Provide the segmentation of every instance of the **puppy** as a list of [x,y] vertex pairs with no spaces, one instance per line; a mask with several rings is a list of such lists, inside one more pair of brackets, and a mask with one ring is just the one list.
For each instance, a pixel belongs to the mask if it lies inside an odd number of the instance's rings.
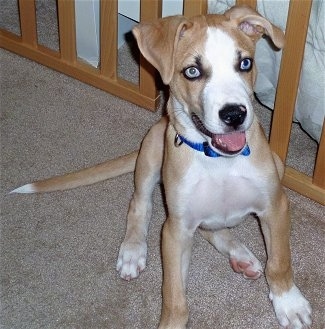
[[162,178],[165,190],[168,213],[162,234],[163,278],[163,303],[159,328],[185,328],[189,315],[185,294],[187,276],[194,232],[198,229],[204,237],[219,251],[228,258],[234,271],[242,273],[245,278],[256,279],[264,272],[260,263],[250,250],[232,236],[229,229],[242,221],[250,214],[256,215],[260,221],[266,244],[268,258],[265,272],[276,316],[281,326],[298,329],[311,325],[311,307],[293,281],[289,241],[290,223],[287,198],[281,185],[283,165],[278,157],[271,151],[252,108],[253,88],[256,77],[254,55],[256,42],[265,34],[279,49],[284,45],[284,33],[249,7],[239,6],[230,9],[223,15],[198,16],[189,19],[182,16],[175,16],[140,24],[132,30],[142,54],[159,72],[164,83],[170,86],[170,95],[167,106],[168,115],[152,127],[144,139],[140,151],[79,172],[26,185],[13,191],[18,193],[41,192],[65,189],[92,183],[135,170],[135,191],[129,207],[126,235],[118,256],[117,268],[122,278],[129,280],[137,277],[145,267],[147,250],[146,238],[152,207],[152,195],[155,184]]

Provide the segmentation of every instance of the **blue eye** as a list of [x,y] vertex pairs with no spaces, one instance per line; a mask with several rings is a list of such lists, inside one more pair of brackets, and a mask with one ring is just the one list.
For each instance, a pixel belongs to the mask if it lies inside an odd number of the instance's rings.
[[195,79],[200,77],[201,75],[201,74],[200,70],[196,67],[192,66],[193,67],[189,67],[183,71],[183,73],[185,77],[185,78],[190,79]]
[[241,71],[247,72],[251,70],[253,65],[253,60],[250,58],[243,58],[245,59],[241,60],[239,68],[240,72]]

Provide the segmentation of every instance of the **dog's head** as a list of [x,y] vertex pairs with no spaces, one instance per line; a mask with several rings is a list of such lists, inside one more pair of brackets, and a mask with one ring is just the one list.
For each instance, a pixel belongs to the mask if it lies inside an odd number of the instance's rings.
[[188,19],[182,16],[173,16],[146,23],[142,23],[135,27],[133,31],[138,43],[140,50],[146,59],[159,71],[164,83],[170,85],[170,97],[168,109],[171,122],[179,133],[190,139],[207,140],[211,147],[226,155],[235,155],[241,152],[246,143],[245,131],[252,125],[254,115],[251,102],[256,74],[256,70],[254,62],[255,44],[263,35],[267,35],[278,48],[282,48],[284,43],[284,35],[282,31],[249,7],[240,6],[229,9],[224,15],[216,15],[198,16]]

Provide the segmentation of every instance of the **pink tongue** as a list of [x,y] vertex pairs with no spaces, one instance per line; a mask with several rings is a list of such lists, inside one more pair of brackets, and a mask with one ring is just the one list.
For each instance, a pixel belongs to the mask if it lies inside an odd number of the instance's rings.
[[245,132],[235,132],[237,133],[223,134],[213,134],[212,136],[212,140],[211,142],[214,147],[222,151],[227,152],[237,152],[244,148],[246,141]]

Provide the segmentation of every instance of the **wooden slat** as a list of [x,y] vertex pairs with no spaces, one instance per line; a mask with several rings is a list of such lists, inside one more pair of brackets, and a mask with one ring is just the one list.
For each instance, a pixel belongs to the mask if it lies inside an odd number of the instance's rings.
[[238,5],[247,5],[255,9],[256,8],[256,4],[257,0],[237,0],[236,3]]
[[118,25],[117,0],[101,0],[100,5],[100,71],[103,76],[116,80],[117,76],[117,50],[117,35]]
[[325,189],[325,121],[324,119],[323,124],[322,133],[319,145],[315,167],[313,179],[313,184],[317,185],[317,186],[322,188]]
[[184,0],[183,11],[184,16],[189,17],[190,17],[201,14],[206,14],[207,12],[207,0]]
[[22,40],[29,45],[35,47],[37,46],[37,35],[36,20],[35,5],[35,1],[33,0],[19,0],[20,25],[21,31]]
[[[159,98],[156,86],[156,81],[157,73],[154,67],[149,63],[147,61],[141,54],[140,57],[140,72],[139,83],[140,93],[146,96],[155,99],[157,104]],[[140,0],[140,21],[145,21],[154,19],[162,17],[162,0]]]
[[144,21],[151,20],[162,17],[162,0],[140,0],[140,21]]
[[323,205],[325,205],[325,191],[324,189],[313,184],[312,178],[290,167],[286,167],[284,176],[283,180],[283,184],[287,187]]
[[58,0],[58,16],[59,30],[60,48],[60,52],[62,60],[72,63],[75,63],[77,57],[76,54],[76,41],[75,14],[74,1],[68,0]]
[[288,150],[289,141],[294,110],[295,108],[296,96],[298,88],[307,32],[312,0],[306,1],[291,1],[289,9],[286,31],[286,44],[283,52],[279,78],[271,131],[270,136],[270,146],[279,156],[285,162]]

